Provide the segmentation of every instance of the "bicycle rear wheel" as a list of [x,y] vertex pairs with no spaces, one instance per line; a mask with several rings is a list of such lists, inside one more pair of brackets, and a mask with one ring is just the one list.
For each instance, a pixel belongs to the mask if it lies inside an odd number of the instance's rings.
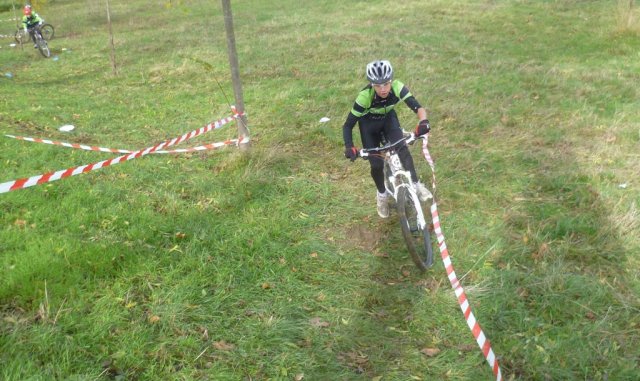
[[14,37],[15,41],[20,44],[24,43],[27,39],[28,35],[25,34],[23,30],[24,29],[19,29],[15,32]]
[[397,208],[404,239],[412,259],[417,267],[423,271],[429,268],[433,265],[433,250],[429,228],[430,224],[425,222],[424,227],[420,228],[419,219],[421,218],[425,219],[420,202],[416,195],[409,192],[405,186],[398,190]]
[[44,23],[40,28],[43,37],[46,41],[50,41],[54,36],[54,27],[50,24]]

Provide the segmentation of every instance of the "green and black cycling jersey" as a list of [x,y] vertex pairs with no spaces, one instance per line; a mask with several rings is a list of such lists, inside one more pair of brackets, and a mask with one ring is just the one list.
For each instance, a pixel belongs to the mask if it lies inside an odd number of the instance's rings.
[[343,127],[343,137],[346,146],[353,146],[352,130],[355,125],[361,118],[370,119],[383,119],[394,110],[395,106],[402,101],[412,110],[416,113],[421,106],[405,85],[398,80],[393,80],[391,86],[390,92],[386,98],[382,98],[377,95],[371,83],[365,87],[360,91]]
[[22,21],[23,28],[28,28],[30,29],[39,24],[44,22],[44,21],[36,12],[32,12],[31,16],[23,16]]

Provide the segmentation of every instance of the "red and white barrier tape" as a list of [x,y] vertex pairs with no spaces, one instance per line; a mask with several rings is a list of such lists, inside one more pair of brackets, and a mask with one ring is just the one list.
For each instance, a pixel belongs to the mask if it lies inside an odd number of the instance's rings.
[[[135,151],[120,149],[114,149],[101,147],[89,146],[73,143],[69,143],[49,140],[45,139],[33,138],[9,135],[4,135],[7,137],[25,141],[55,145],[78,149],[114,153],[128,154]],[[231,139],[223,142],[215,143],[210,143],[205,145],[182,149],[167,150],[155,151],[151,153],[155,154],[182,153],[209,150],[218,148],[222,146],[234,144],[243,144],[249,141],[248,136],[241,139]]]
[[184,153],[195,152],[200,151],[211,150],[223,147],[229,145],[233,145],[244,144],[249,142],[249,137],[245,137],[238,139],[230,139],[222,142],[212,143],[200,146],[188,148],[181,149],[167,150],[163,150],[152,152],[155,154],[161,154]]
[[[157,151],[162,151],[162,149],[170,147],[219,127],[241,116],[243,114],[236,113],[234,108],[234,115],[231,117],[224,118],[199,129],[192,131],[181,136],[144,149],[132,152],[115,158],[81,166],[66,169],[21,179],[0,183],[0,194],[37,185],[44,183],[51,182],[83,173],[89,172],[144,156]],[[171,151],[165,151],[166,154]]]
[[[461,309],[469,328],[489,365],[492,369],[497,381],[502,381],[502,376],[498,362],[489,342],[472,312],[469,302],[460,282],[457,277],[445,243],[445,239],[443,234],[437,209],[437,204],[434,196],[431,208],[431,213],[435,231],[442,260],[446,270],[448,278],[454,291]],[[435,192],[435,166],[428,150],[428,137],[424,138],[422,151],[425,158],[431,167],[433,178],[433,188]]]
[[10,135],[4,135],[7,137],[19,140],[60,146],[71,148],[86,150],[103,152],[114,153],[130,153],[133,151],[121,149],[116,149],[100,147],[84,145],[83,144],[71,143],[56,141],[46,139],[27,137],[18,136]]
[[[66,147],[70,148],[93,151],[112,153],[117,153],[126,154],[134,151],[124,149],[104,148],[106,147],[91,146],[82,144],[57,141],[46,139],[9,135],[5,135],[6,137],[24,141],[40,143]],[[184,140],[190,139],[214,129],[220,128],[228,123],[227,118],[206,125],[198,130],[192,131],[197,133],[193,135]],[[204,150],[206,146],[193,147],[192,150]],[[171,153],[168,151],[156,151],[152,153]],[[235,118],[238,116],[233,116],[231,118]],[[244,144],[244,141],[240,142]]]

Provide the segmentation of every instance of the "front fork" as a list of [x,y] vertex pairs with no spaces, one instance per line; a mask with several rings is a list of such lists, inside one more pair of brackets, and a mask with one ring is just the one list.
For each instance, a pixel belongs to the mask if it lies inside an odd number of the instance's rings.
[[423,230],[427,228],[427,224],[425,218],[418,196],[412,184],[410,172],[403,169],[396,170],[398,169],[392,168],[393,173],[389,178],[390,183],[394,185],[393,196],[397,203],[399,191],[401,188],[405,188],[410,195],[416,202],[416,216],[418,227]]

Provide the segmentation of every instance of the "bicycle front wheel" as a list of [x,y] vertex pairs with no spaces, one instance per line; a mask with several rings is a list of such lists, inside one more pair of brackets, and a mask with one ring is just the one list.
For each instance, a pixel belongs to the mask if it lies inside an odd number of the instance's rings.
[[433,250],[429,228],[430,224],[425,221],[421,225],[420,220],[425,220],[421,205],[417,195],[411,193],[405,186],[398,190],[397,208],[404,239],[412,259],[417,267],[423,271],[429,268],[433,265]]
[[391,169],[390,164],[387,159],[384,162],[384,166],[383,171],[384,177],[385,187],[388,192],[393,195],[395,190],[395,185],[393,182],[393,173]]
[[47,58],[50,57],[51,53],[46,41],[42,38],[42,36],[38,34],[36,34],[36,41],[38,49],[43,56]]

